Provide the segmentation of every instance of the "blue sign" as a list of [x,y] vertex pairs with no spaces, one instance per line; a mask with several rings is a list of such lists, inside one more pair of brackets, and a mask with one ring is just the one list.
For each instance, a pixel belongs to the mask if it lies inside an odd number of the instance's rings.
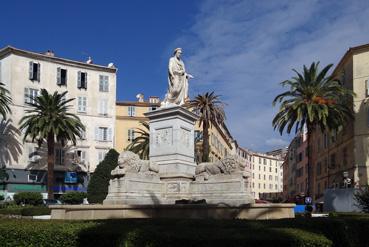
[[75,172],[66,172],[65,174],[65,178],[64,182],[67,183],[77,183],[77,173]]

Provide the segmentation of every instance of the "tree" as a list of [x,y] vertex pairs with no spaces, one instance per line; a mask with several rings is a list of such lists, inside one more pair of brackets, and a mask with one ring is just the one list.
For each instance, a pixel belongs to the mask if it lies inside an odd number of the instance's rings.
[[225,119],[224,104],[220,99],[220,95],[214,95],[214,92],[208,92],[204,94],[196,96],[195,99],[190,101],[189,107],[199,114],[200,118],[199,119],[199,125],[203,130],[203,137],[202,148],[203,150],[202,161],[206,163],[209,159],[209,129],[213,124],[222,125]]
[[23,141],[30,137],[32,142],[37,141],[40,147],[45,140],[47,144],[47,178],[48,198],[53,199],[54,162],[54,154],[55,142],[59,143],[63,146],[70,140],[75,146],[77,137],[82,138],[82,133],[85,129],[78,116],[69,112],[71,105],[67,104],[75,99],[74,98],[66,100],[65,99],[67,92],[59,93],[55,91],[53,94],[49,94],[46,89],[41,89],[40,95],[32,99],[32,103],[26,103],[29,108],[25,110],[25,115],[20,121],[20,129],[25,131]]
[[144,128],[145,129],[139,128],[138,128],[133,132],[140,134],[139,136],[135,137],[133,141],[127,146],[126,150],[131,151],[139,155],[140,158],[143,159],[148,160],[149,158],[150,135],[149,132],[149,124],[146,122],[141,122],[141,124]]
[[357,206],[361,208],[363,212],[368,213],[369,213],[369,187],[368,186],[361,188],[355,192],[354,197],[355,200],[357,204]]
[[0,114],[4,120],[5,118],[6,120],[6,115],[9,113],[11,113],[10,105],[12,102],[12,101],[9,95],[9,91],[5,88],[5,84],[4,84],[0,82]]
[[289,80],[284,81],[281,83],[283,87],[289,87],[289,90],[277,96],[273,101],[273,105],[280,103],[279,111],[275,116],[272,122],[274,129],[278,129],[281,135],[286,128],[288,134],[295,126],[295,132],[302,131],[306,125],[307,133],[307,141],[308,147],[307,151],[308,163],[308,168],[307,195],[310,196],[311,190],[311,180],[312,170],[310,144],[311,135],[315,128],[320,128],[321,132],[328,131],[337,130],[345,124],[348,120],[353,118],[352,101],[352,97],[356,95],[350,90],[344,88],[341,84],[333,75],[327,76],[327,73],[333,64],[328,65],[319,72],[319,62],[311,64],[310,69],[303,65],[303,72],[301,73],[295,70],[296,75]]
[[119,154],[115,149],[111,149],[106,155],[103,161],[98,164],[89,182],[87,192],[87,198],[90,203],[102,203],[106,197],[108,193],[109,182],[111,178],[111,171],[117,167]]

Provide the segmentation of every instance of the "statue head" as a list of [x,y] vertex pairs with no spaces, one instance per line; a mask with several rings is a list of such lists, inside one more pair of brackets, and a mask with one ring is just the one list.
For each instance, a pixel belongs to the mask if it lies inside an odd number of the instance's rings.
[[176,48],[173,53],[174,55],[175,56],[179,59],[181,56],[182,52],[182,48]]

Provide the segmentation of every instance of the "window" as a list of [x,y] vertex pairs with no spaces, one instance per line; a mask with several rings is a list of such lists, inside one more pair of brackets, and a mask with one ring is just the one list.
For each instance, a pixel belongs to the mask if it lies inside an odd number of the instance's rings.
[[273,179],[272,175],[269,175],[269,180],[272,181]]
[[57,69],[57,85],[66,85],[67,81],[67,70],[65,69],[63,69],[59,67]]
[[266,179],[266,175],[264,173],[263,178],[265,181]]
[[275,169],[275,173],[278,173],[278,169],[276,167]]
[[255,176],[254,175],[256,174],[252,173],[252,177],[254,180]]
[[266,167],[264,167],[264,173],[266,171]]
[[128,141],[133,141],[135,137],[134,134],[134,129],[128,129]]
[[107,152],[106,150],[101,150],[99,151],[98,152],[98,161],[99,163],[104,160],[105,156],[106,156]]
[[259,179],[261,179],[261,174],[259,174]]
[[270,166],[269,168],[269,172],[272,172],[272,168]]
[[28,157],[30,162],[35,162],[39,160],[40,158],[39,154],[37,150],[37,147],[31,146],[28,149]]
[[344,167],[347,166],[347,148],[345,148],[347,147],[343,148],[343,165]]
[[261,188],[261,184],[259,182],[258,184],[258,188],[260,189]]
[[80,112],[86,113],[87,103],[87,98],[83,96],[79,96],[78,99],[78,104],[77,111]]
[[275,186],[275,190],[278,190],[278,187],[276,183]]
[[266,165],[266,159],[264,157],[263,162],[263,164]]
[[322,162],[318,162],[317,165],[317,174],[318,176],[321,175],[322,168],[321,163]]
[[75,154],[76,156],[76,162],[79,164],[86,164],[87,162],[87,152],[83,150],[77,150]]
[[55,151],[54,156],[55,154],[54,160],[55,158],[55,165],[62,165],[60,166],[64,165],[65,152],[64,150],[60,148],[56,148]]
[[109,90],[109,78],[108,76],[100,75],[99,78],[99,91],[102,92],[108,92]]
[[40,81],[40,63],[35,63],[31,61],[30,63],[29,61],[29,79],[33,81]]
[[106,99],[103,99],[99,100],[99,114],[102,115],[106,116],[108,115],[107,111],[108,113],[108,100]]
[[135,116],[135,106],[128,106],[128,116]]
[[82,140],[86,140],[87,139],[86,136],[86,130],[81,130],[80,133],[80,139]]
[[336,159],[334,158],[336,158],[335,154],[332,154],[330,157],[330,168],[334,169],[336,166]]
[[38,90],[36,89],[29,88],[25,88],[25,103],[35,103],[35,99],[38,95]]
[[149,112],[154,111],[157,109],[157,106],[150,106],[149,108]]
[[37,177],[38,179],[37,175],[33,174],[28,174],[28,182],[37,182]]
[[266,188],[266,184],[264,182],[263,186],[265,190]]
[[103,127],[97,127],[95,131],[95,139],[98,141],[111,141],[112,139],[112,132],[111,128]]
[[272,189],[273,188],[271,183],[270,185],[269,183],[269,189]]
[[259,156],[259,164],[261,164],[261,158]]
[[87,89],[87,73],[85,72],[78,71],[78,75],[77,88],[79,89],[84,88],[82,89]]

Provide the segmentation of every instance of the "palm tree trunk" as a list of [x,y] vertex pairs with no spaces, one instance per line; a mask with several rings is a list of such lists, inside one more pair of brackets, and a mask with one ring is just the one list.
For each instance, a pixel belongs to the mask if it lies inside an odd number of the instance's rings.
[[209,160],[209,128],[208,124],[204,122],[203,125],[203,141],[202,145],[203,147],[203,151],[202,162],[208,162]]
[[47,182],[48,198],[49,199],[54,199],[53,189],[54,173],[54,150],[55,144],[54,135],[50,133],[47,139],[48,157]]

